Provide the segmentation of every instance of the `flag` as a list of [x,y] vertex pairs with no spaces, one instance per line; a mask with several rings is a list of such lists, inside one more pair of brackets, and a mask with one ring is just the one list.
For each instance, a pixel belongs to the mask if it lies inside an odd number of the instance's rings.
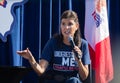
[[113,79],[113,71],[112,56],[111,51],[110,40],[108,24],[107,10],[106,5],[106,0],[86,0],[85,13],[85,28],[84,33],[85,37],[89,44],[90,51],[90,55],[92,63],[92,67],[94,71],[95,69],[95,83],[107,83]]

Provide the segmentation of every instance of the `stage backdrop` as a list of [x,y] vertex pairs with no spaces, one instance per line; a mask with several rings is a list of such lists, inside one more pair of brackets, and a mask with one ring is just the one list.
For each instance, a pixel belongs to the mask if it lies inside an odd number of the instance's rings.
[[[13,2],[13,5],[15,6],[11,6],[10,12],[12,12],[13,18],[14,19],[11,24],[10,29],[3,33],[1,32],[4,30],[3,26],[0,25],[0,66],[23,66],[30,67],[30,65],[27,60],[26,60],[22,58],[18,55],[16,53],[17,50],[23,50],[27,48],[27,47],[30,49],[34,56],[37,61],[39,60],[41,53],[42,50],[44,46],[47,41],[54,33],[58,33],[59,31],[59,26],[61,13],[65,10],[71,9],[77,12],[79,19],[82,36],[84,39],[84,32],[85,12],[85,0],[18,0],[19,2],[16,1],[15,5]],[[119,83],[120,79],[119,80],[120,74],[119,70],[120,70],[119,62],[120,56],[119,57],[120,52],[120,48],[118,42],[120,42],[120,40],[118,36],[120,36],[120,28],[119,22],[120,14],[120,10],[118,9],[120,5],[118,4],[119,2],[119,0],[108,0],[107,3],[108,10],[109,24],[110,37],[111,41],[112,53],[114,69],[115,76],[111,83]],[[38,78],[37,74],[33,71],[31,72],[23,78],[22,83],[36,83],[38,82]],[[3,5],[1,0],[0,0],[0,8],[7,8],[8,4],[9,4],[9,0],[2,0],[6,3],[4,4]],[[2,20],[0,16],[0,23],[6,19],[7,19],[8,14],[5,14],[4,18]],[[0,12],[1,14],[1,9]]]

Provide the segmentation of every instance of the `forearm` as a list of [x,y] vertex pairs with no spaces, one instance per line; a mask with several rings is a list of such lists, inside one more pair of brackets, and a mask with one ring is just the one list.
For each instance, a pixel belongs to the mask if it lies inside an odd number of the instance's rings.
[[29,62],[31,66],[34,70],[39,76],[43,74],[44,72],[44,70],[41,65],[39,65],[36,61],[32,55],[31,59],[29,59]]
[[88,67],[89,66],[84,66],[81,60],[78,60],[78,62],[79,74],[83,81],[84,80],[88,77],[89,72]]

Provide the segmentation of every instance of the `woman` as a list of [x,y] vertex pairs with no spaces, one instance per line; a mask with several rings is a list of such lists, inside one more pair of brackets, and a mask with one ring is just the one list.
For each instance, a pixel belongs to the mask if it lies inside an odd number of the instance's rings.
[[[52,83],[82,83],[82,80],[84,80],[88,77],[89,71],[88,65],[90,64],[90,60],[88,48],[88,44],[85,40],[80,37],[80,33],[78,17],[76,13],[75,12],[70,10],[67,10],[62,14],[61,18],[60,29],[60,33],[56,35],[55,35],[50,39],[49,39],[42,52],[41,58],[39,62],[40,63],[37,63],[32,54],[28,48],[25,50],[21,51],[17,51],[17,53],[23,57],[28,60],[32,67],[38,75],[43,75],[43,73],[47,72],[49,69],[51,72],[49,78],[50,79],[46,78],[45,77],[46,81],[45,82],[47,83],[52,81]],[[71,42],[70,42],[73,37],[73,39],[72,43],[76,42],[75,43],[75,46],[71,45]],[[54,74],[52,72],[53,70]]]

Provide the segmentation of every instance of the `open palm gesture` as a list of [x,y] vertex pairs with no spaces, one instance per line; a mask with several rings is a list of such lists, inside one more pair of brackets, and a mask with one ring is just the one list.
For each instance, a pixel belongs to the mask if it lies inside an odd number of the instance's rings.
[[25,50],[21,51],[17,51],[18,54],[28,60],[30,60],[32,58],[32,54],[28,48]]

